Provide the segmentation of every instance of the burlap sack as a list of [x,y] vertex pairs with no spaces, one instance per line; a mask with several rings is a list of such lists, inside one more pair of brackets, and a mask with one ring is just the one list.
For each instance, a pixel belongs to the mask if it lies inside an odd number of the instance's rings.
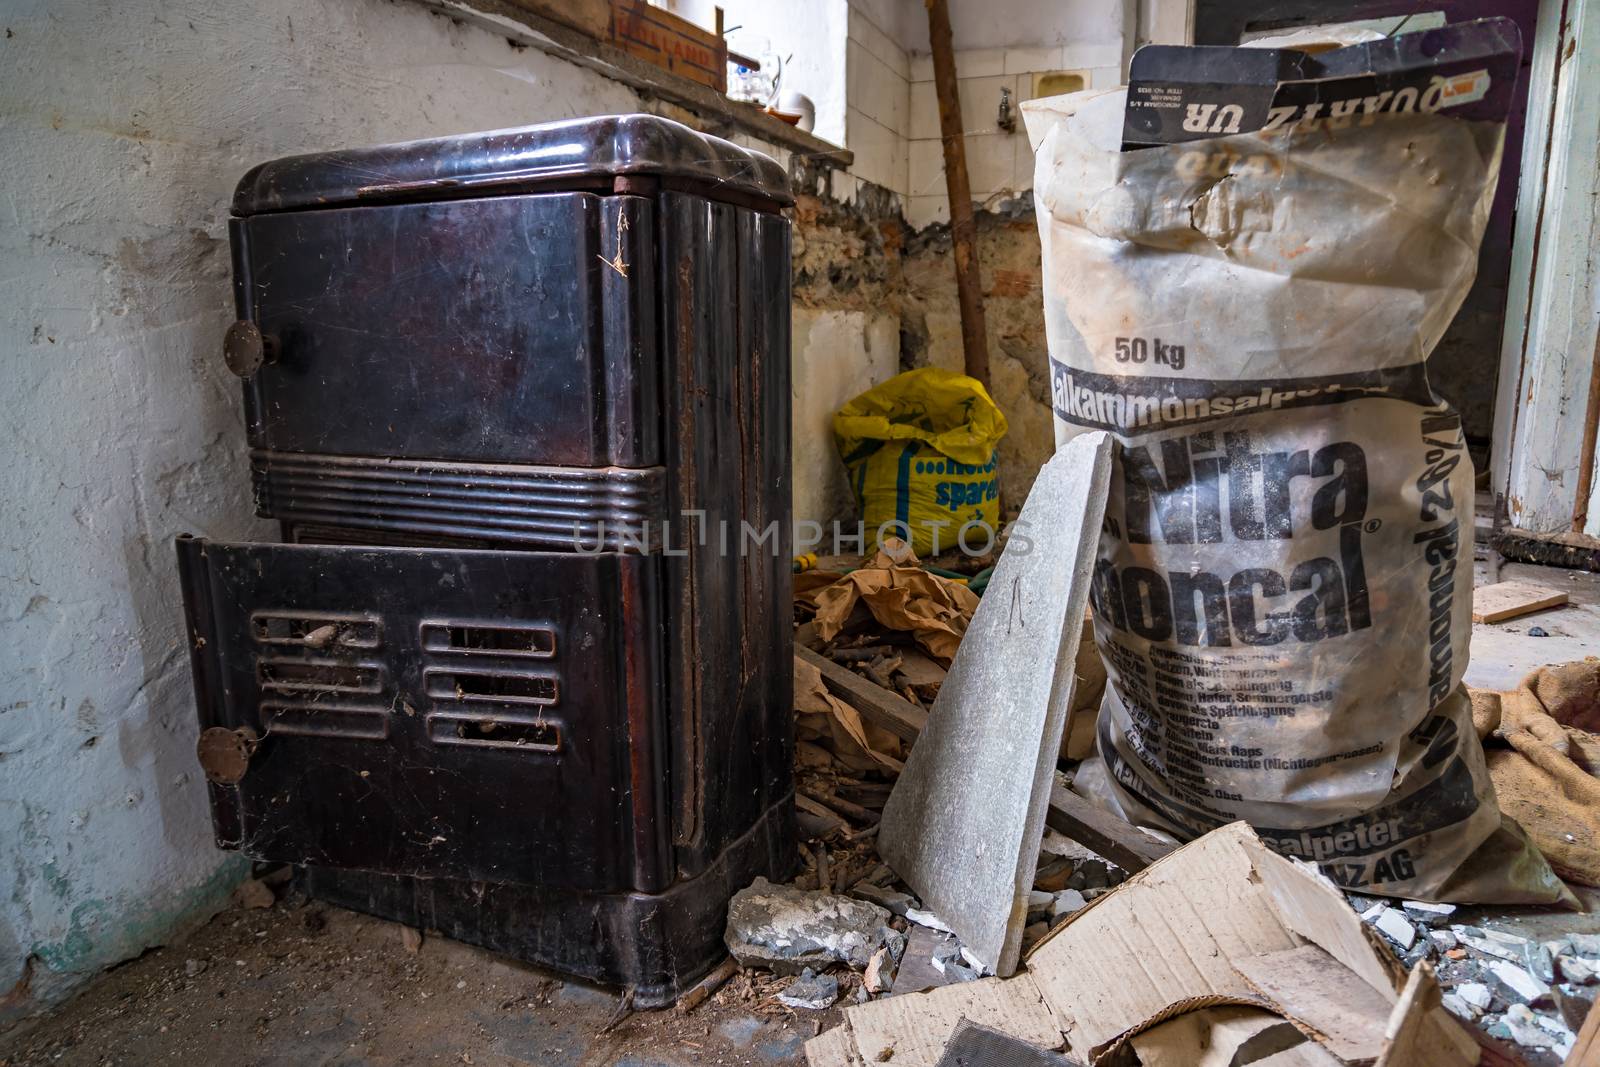
[[1593,658],[1580,662],[1542,668],[1528,675],[1516,690],[1506,692],[1472,691],[1474,724],[1485,745],[1489,772],[1503,813],[1519,822],[1558,874],[1569,882],[1600,887],[1600,777],[1600,738],[1592,732],[1600,723],[1600,661]]

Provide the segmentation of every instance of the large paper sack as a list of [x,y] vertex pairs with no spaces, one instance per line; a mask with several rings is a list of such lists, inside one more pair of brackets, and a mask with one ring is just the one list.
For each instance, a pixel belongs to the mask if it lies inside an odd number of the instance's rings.
[[1124,90],[1029,103],[1058,445],[1087,428],[1109,429],[1120,441],[1093,588],[1094,631],[1109,674],[1097,738],[1116,800],[1129,817],[1189,838],[1242,817],[1280,852],[1316,862],[1341,886],[1375,894],[1455,900],[1553,900],[1564,890],[1514,823],[1502,823],[1461,684],[1471,629],[1473,476],[1458,416],[1430,390],[1424,363],[1470,286],[1501,156],[1504,126],[1412,111],[1120,152]]

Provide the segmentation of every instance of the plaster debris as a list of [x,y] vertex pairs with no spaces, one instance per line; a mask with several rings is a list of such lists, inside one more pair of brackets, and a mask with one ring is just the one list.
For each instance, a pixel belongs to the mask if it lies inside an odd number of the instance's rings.
[[1434,930],[1429,932],[1429,938],[1439,952],[1444,952],[1458,947],[1459,941],[1455,934],[1449,931]]
[[1525,1004],[1534,1004],[1551,997],[1551,987],[1518,965],[1505,961],[1498,960],[1488,964],[1488,969],[1515,998]]
[[1550,1048],[1573,1039],[1573,1034],[1560,1021],[1535,1013],[1522,1004],[1512,1004],[1502,1019],[1516,1042],[1527,1047],[1540,1048]]
[[1493,998],[1491,991],[1486,984],[1478,982],[1465,982],[1455,987],[1453,993],[1478,1013],[1485,1012],[1491,1007]]
[[1522,947],[1520,962],[1522,966],[1542,982],[1549,983],[1556,981],[1554,960],[1549,950],[1542,945],[1529,942],[1525,942]]
[[1373,919],[1373,925],[1403,949],[1410,949],[1416,940],[1417,930],[1401,911],[1391,908],[1385,908]]
[[904,915],[909,921],[943,933],[953,933],[950,927],[946,924],[934,913],[910,907]]
[[1050,916],[1055,897],[1054,893],[1036,889],[1029,892],[1027,911],[1028,922],[1032,923]]
[[918,904],[917,899],[907,893],[866,882],[861,882],[850,890],[850,895],[869,902],[884,908],[894,915],[904,917],[909,910],[917,908]]
[[1445,925],[1456,910],[1456,904],[1440,904],[1409,900],[1402,903],[1403,910],[1415,920],[1430,926],[1438,926]]
[[1600,959],[1600,934],[1570,934],[1565,938],[1570,942],[1573,952],[1581,956]]
[[799,977],[778,994],[777,1001],[789,1007],[807,1010],[824,1010],[830,1007],[837,1001],[839,994],[838,979],[830,975],[819,975],[806,967]]
[[863,976],[863,989],[872,994],[879,994],[887,991],[890,987],[890,980],[886,972],[892,968],[893,964],[889,957],[888,948],[881,948],[873,953]]
[[195,977],[203,973],[207,967],[207,961],[196,959],[187,959],[184,964],[184,972],[187,977]]
[[1569,982],[1576,983],[1582,985],[1592,983],[1600,971],[1594,963],[1586,961],[1579,957],[1562,957],[1559,964],[1562,978]]
[[763,967],[779,974],[800,975],[804,970],[839,962],[858,970],[866,968],[873,953],[891,939],[900,936],[888,926],[889,912],[871,902],[773,884],[759,877],[752,885],[736,894],[730,903],[725,939],[730,952],[744,967]]
[[1058,922],[1062,919],[1086,907],[1088,902],[1083,893],[1076,889],[1069,888],[1058,893],[1054,897],[1051,914],[1052,923]]

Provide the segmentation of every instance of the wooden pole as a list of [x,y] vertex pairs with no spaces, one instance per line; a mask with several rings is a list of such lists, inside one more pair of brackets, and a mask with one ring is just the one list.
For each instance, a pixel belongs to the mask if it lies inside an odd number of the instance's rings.
[[940,121],[963,341],[965,373],[988,386],[990,382],[984,308],[975,227],[966,159],[951,28],[947,0],[925,0]]

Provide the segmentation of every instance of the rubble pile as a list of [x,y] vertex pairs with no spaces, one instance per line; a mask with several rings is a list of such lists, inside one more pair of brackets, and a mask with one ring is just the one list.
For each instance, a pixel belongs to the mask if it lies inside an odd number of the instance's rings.
[[1572,1049],[1576,1035],[1600,991],[1600,934],[1568,933],[1549,940],[1534,940],[1487,923],[1475,925],[1455,921],[1457,905],[1377,899],[1350,893],[1350,901],[1407,968],[1425,960],[1431,964],[1443,993],[1443,1006],[1462,1021],[1479,1027],[1492,1036],[1530,1049],[1551,1051],[1564,1059]]

